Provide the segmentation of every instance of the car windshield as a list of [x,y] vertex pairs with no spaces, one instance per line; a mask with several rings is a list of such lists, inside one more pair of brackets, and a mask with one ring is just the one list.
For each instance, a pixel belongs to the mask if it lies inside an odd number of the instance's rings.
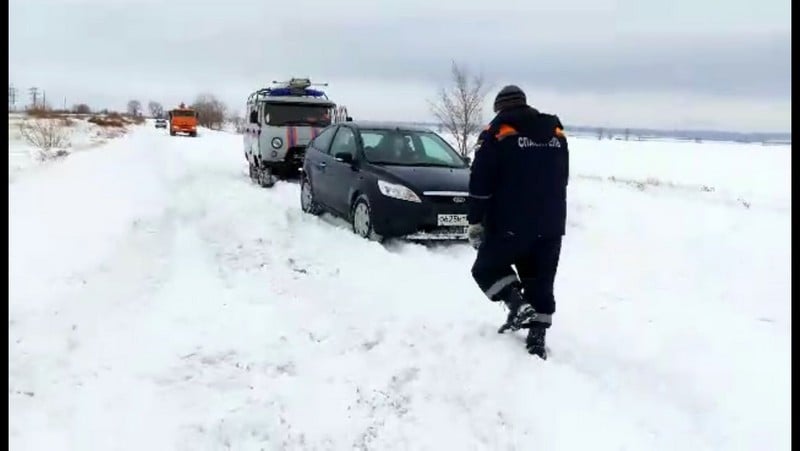
[[292,125],[309,125],[317,127],[325,127],[331,124],[331,107],[327,105],[279,103],[265,103],[265,123],[269,125],[279,126]]
[[361,133],[364,149],[364,155],[367,161],[376,164],[407,166],[423,166],[457,168],[465,168],[468,164],[443,139],[433,132],[390,129],[362,129]]

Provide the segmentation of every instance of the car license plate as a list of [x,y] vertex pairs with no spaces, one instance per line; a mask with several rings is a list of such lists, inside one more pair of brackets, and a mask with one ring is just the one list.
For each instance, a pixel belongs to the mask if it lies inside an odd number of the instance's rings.
[[437,224],[439,226],[467,226],[467,214],[439,214]]

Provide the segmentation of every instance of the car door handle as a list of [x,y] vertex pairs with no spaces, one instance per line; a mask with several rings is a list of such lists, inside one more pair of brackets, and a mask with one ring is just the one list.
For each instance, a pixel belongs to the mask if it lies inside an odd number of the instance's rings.
[[327,163],[325,162],[320,162],[316,165],[320,168],[325,168],[327,165]]

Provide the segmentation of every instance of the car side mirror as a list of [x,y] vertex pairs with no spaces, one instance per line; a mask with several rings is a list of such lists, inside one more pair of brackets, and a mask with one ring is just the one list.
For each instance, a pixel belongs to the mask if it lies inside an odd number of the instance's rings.
[[471,165],[472,159],[470,157],[466,156],[465,156],[461,158],[467,166]]
[[346,122],[352,122],[353,120],[353,118],[349,116],[346,117]]
[[354,159],[352,154],[348,152],[339,152],[334,155],[335,160],[341,162],[349,164],[353,163]]

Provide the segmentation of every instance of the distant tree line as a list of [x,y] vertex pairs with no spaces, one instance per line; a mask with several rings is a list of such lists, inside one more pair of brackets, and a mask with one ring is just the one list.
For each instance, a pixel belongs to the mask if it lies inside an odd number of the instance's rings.
[[[227,111],[227,106],[214,95],[209,93],[200,93],[188,107],[197,112],[199,125],[205,127],[213,129],[221,129],[228,119],[226,115]],[[152,100],[148,102],[147,107],[150,117],[157,118],[164,117],[168,111],[164,107],[160,102]],[[133,99],[127,103],[127,113],[132,116],[141,116],[143,112],[142,104],[139,100]]]

